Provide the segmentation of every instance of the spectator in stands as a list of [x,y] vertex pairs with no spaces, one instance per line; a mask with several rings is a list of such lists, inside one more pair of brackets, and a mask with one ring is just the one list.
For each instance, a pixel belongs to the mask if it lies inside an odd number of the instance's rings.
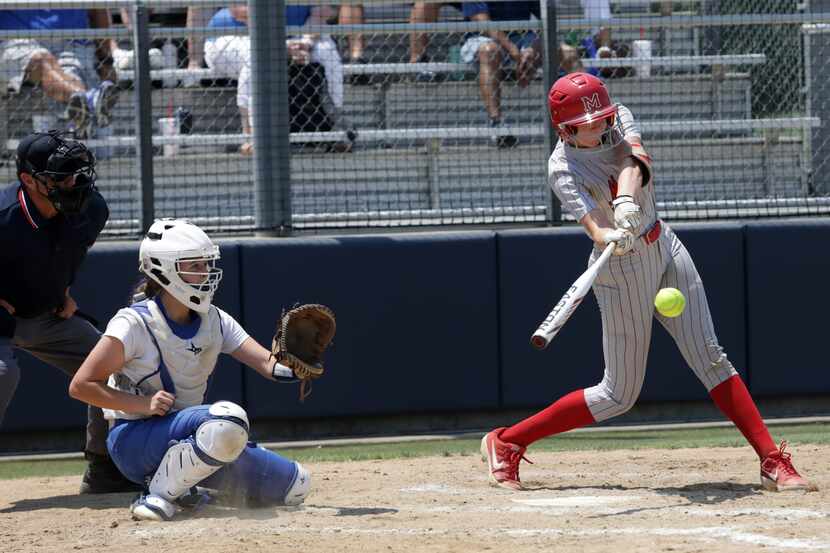
[[[610,26],[603,25],[592,29],[586,36],[571,38],[572,45],[576,47],[580,57],[589,58],[610,58],[629,57],[629,46],[612,40]],[[580,0],[585,18],[593,20],[607,20],[611,18],[610,0]],[[621,77],[628,74],[630,68],[622,67],[610,67],[601,69],[592,67],[586,70],[591,74],[607,78]]]
[[[527,87],[541,63],[541,46],[538,36],[531,31],[519,32],[488,31],[480,34],[476,33],[467,38],[461,49],[461,59],[468,64],[478,60],[480,93],[492,127],[496,129],[502,126],[501,95],[501,82],[503,78],[503,61],[508,60],[515,68],[517,81],[520,87]],[[538,1],[517,1],[513,2],[464,2],[463,13],[466,19],[473,21],[516,21],[530,19],[530,15],[540,16]],[[502,148],[513,147],[518,143],[516,137],[511,135],[494,134],[491,140],[495,146]]]
[[[427,23],[432,23],[437,22],[442,5],[452,6],[461,12],[463,4],[455,2],[441,3],[415,2],[411,10],[409,22],[412,24]],[[410,35],[410,63],[424,63],[430,61],[426,51],[430,36],[426,33],[420,33],[412,32]],[[439,80],[439,76],[433,72],[429,71],[417,73],[416,80],[420,82],[435,82]]]
[[[87,40],[14,38],[0,41],[0,84],[18,94],[24,82],[40,85],[48,98],[52,101],[59,117],[68,121],[67,129],[75,131],[77,137],[89,137],[95,127],[107,127],[110,123],[111,113],[119,95],[111,57],[116,41],[109,39],[94,41]],[[109,28],[110,22],[108,10],[101,9],[21,10],[0,10],[0,30],[17,30],[22,31]]]
[[[187,38],[187,68],[195,73],[186,74],[181,80],[182,85],[186,87],[195,87],[200,85],[199,74],[195,71],[204,68],[204,37],[190,34]],[[206,27],[211,17],[216,10],[212,8],[202,8],[188,7],[186,13],[186,28],[199,28]],[[117,48],[113,54],[116,68],[120,70],[132,69],[134,65],[134,50]],[[150,48],[149,55],[151,69],[160,69],[164,67],[165,62],[162,51],[158,48]],[[123,8],[120,11],[120,17],[125,26],[131,28],[129,9]],[[176,56],[175,61],[178,68],[178,60]]]
[[[364,9],[362,5],[358,4],[342,4],[339,9],[338,20],[339,24],[364,24]],[[365,41],[362,33],[351,33],[348,39],[349,45],[347,63],[368,63],[364,56]],[[355,77],[364,77],[357,74]]]
[[[413,6],[410,17],[410,23],[432,23],[437,21],[441,7],[448,5],[462,11],[462,3],[449,2],[443,3],[415,2]],[[576,41],[573,45],[563,43],[559,45],[560,75],[582,69],[579,59]],[[426,62],[430,61],[425,53],[429,38],[427,33],[410,33],[410,63]],[[433,72],[426,71],[418,74],[416,80],[420,82],[435,82],[440,78]],[[603,3],[608,4],[608,0],[580,0],[585,7]],[[603,37],[610,36],[609,31],[607,27],[602,29]],[[590,15],[586,10],[586,17],[599,17],[592,11]]]
[[[462,4],[457,2],[438,3],[422,2],[415,2],[411,10],[409,22],[412,24],[427,23],[433,23],[437,21],[440,13],[441,8],[445,5],[450,6],[460,11],[462,10]],[[429,35],[426,33],[418,33],[414,32],[410,34],[410,62],[415,63],[429,61],[426,56],[426,50],[429,40]]]
[[[432,23],[437,21],[441,6],[448,5],[462,11],[462,4],[453,2],[441,3],[417,2],[413,6],[410,17],[410,23]],[[563,43],[559,45],[560,75],[583,69],[579,60],[580,54],[577,48],[578,40],[573,44]],[[410,33],[410,63],[426,62],[430,61],[425,53],[429,38],[427,33]],[[585,17],[599,18],[596,5],[603,4],[608,5],[608,0],[580,0],[585,10]],[[440,80],[438,75],[433,72],[425,71],[416,75],[416,80],[420,82],[435,82]],[[606,27],[602,27],[600,36],[610,41],[610,30]],[[603,50],[601,52],[602,58],[606,55]]]
[[[205,64],[204,44],[205,40],[203,36],[194,35],[190,35],[187,40],[187,59],[188,61],[187,68],[193,70],[202,69]],[[188,7],[186,25],[189,29],[206,27],[211,17],[216,11],[214,8],[204,8]],[[196,86],[200,83],[198,79],[185,79],[182,83],[186,86]]]
[[[112,54],[114,62],[115,68],[120,71],[129,70],[133,69],[135,65],[134,49],[121,48],[117,41]],[[163,59],[163,52],[158,48],[150,48],[148,53],[151,69],[160,69],[164,66]],[[130,30],[132,30],[132,26],[130,17],[129,10],[125,8],[121,8],[118,13],[122,24]],[[122,41],[125,43],[129,41]]]
[[[609,20],[611,17],[611,11],[610,0],[580,0],[585,18],[591,20]],[[590,33],[591,38],[597,49],[611,46],[611,28],[604,24],[603,26],[592,29]]]
[[[348,53],[347,62],[354,64],[366,64],[370,62],[365,56],[365,41],[364,36],[360,33],[352,33],[348,35]],[[341,4],[338,13],[338,24],[365,24],[364,9],[363,5],[357,4]],[[368,74],[353,74],[348,78],[351,85],[370,85],[379,82],[379,76]]]
[[[249,36],[228,35],[208,38],[205,44],[205,58],[207,65],[220,74],[225,74],[238,80],[237,101],[244,133],[251,134],[252,130],[251,52]],[[335,43],[329,35],[304,35],[300,37],[290,37],[287,44],[289,56],[293,63],[302,65],[310,63],[318,63],[323,67],[328,95],[333,105],[335,119],[339,115],[343,105],[343,71],[342,62]],[[315,7],[288,5],[286,11],[286,21],[289,26],[301,26],[307,23],[314,24],[321,24],[329,15],[324,7]],[[210,20],[208,27],[232,27],[247,26],[248,16],[247,6],[233,6],[218,11]],[[253,143],[247,142],[240,147],[240,152],[248,155],[253,152]]]

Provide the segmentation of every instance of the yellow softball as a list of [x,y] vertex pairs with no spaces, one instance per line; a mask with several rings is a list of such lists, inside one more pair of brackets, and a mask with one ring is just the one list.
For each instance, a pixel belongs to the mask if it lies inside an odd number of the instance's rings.
[[685,308],[686,300],[681,291],[675,288],[664,288],[659,290],[654,300],[654,304],[658,312],[662,315],[668,317],[676,317],[680,315]]

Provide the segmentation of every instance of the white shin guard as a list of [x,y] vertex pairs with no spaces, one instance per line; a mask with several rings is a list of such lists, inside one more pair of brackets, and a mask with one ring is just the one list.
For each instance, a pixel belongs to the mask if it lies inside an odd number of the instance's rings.
[[215,472],[222,467],[222,463],[208,464],[197,454],[193,444],[189,441],[184,441],[175,444],[168,449],[159,467],[156,471],[150,483],[149,488],[150,493],[172,502],[186,493],[189,489]]
[[243,408],[231,402],[222,401],[212,404],[208,411],[211,417],[200,425],[192,438],[172,445],[167,451],[152,479],[149,486],[150,493],[171,502],[182,496],[191,488],[218,470],[224,465],[235,461],[245,448],[248,437],[248,418]]

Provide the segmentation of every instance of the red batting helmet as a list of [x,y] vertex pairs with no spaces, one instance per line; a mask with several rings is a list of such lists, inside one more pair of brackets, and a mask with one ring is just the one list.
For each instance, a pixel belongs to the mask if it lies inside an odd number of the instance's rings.
[[617,116],[617,105],[612,102],[606,86],[599,78],[587,73],[575,72],[566,75],[558,79],[551,88],[548,95],[548,102],[551,119],[554,127],[562,139],[569,139],[575,132],[570,127],[604,118]]

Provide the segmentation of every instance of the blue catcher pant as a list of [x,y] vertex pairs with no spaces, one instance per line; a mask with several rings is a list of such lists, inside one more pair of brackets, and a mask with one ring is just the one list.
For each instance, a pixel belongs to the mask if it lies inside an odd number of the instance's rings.
[[[199,405],[163,416],[131,421],[119,420],[110,431],[107,442],[111,457],[123,474],[132,481],[143,484],[155,473],[171,443],[191,437],[202,423],[212,418],[208,411],[210,405]],[[281,505],[298,474],[297,463],[250,442],[238,458],[201,482],[198,486],[216,490],[224,501],[251,507]]]

